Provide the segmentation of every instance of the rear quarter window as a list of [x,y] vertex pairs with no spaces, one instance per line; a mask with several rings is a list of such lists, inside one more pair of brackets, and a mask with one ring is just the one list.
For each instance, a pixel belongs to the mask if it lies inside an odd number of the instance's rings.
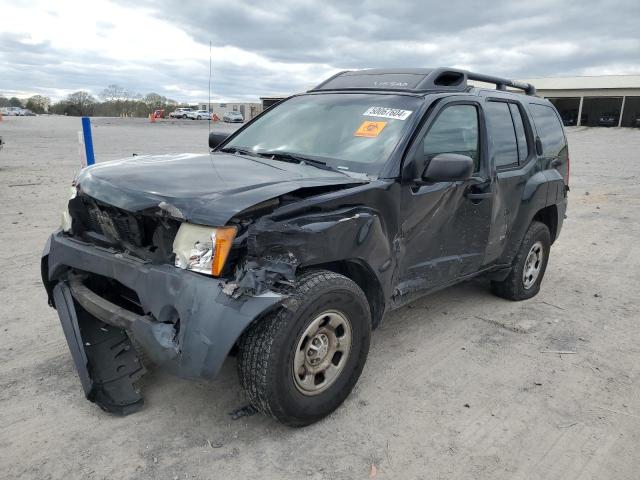
[[548,106],[536,104],[530,104],[530,108],[538,135],[541,141],[543,149],[543,155],[546,157],[555,157],[559,155],[561,151],[565,148],[566,142],[562,125],[554,109]]

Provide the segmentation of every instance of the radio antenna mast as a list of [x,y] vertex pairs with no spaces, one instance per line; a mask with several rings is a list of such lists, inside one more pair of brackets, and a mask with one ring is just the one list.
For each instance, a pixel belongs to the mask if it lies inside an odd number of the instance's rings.
[[210,134],[211,132],[212,113],[211,108],[211,92],[212,70],[212,43],[210,39],[209,52],[209,72],[208,95],[208,104],[207,109],[209,114],[208,119],[208,128]]

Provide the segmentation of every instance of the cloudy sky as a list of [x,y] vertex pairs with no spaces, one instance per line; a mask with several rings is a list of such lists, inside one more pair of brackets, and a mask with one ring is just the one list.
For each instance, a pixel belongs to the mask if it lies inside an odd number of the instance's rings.
[[289,93],[307,89],[337,70],[373,67],[452,66],[518,78],[545,76],[616,74],[640,74],[640,1],[547,0],[474,2],[470,0],[319,1],[283,0],[272,2],[234,0],[118,0],[0,0],[0,95],[23,97],[38,93],[58,99],[75,90],[87,90],[94,94],[114,83],[140,93],[156,92],[180,101],[207,100],[210,40],[212,45],[214,100],[256,100],[259,96]]

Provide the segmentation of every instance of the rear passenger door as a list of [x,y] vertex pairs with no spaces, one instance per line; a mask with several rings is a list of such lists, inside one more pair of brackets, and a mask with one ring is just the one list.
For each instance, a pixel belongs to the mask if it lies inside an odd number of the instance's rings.
[[489,264],[498,260],[503,252],[514,221],[517,217],[521,206],[524,186],[529,178],[535,174],[536,156],[533,144],[533,131],[522,104],[514,99],[496,98],[487,98],[484,108],[490,142],[490,163],[495,174],[494,190],[495,194],[489,238],[484,263]]

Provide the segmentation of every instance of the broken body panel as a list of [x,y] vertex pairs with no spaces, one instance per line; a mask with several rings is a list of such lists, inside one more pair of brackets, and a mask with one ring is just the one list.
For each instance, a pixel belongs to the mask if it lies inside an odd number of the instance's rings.
[[[530,143],[527,161],[508,171],[496,171],[491,136],[483,116],[484,99],[476,90],[447,99],[451,94],[422,94],[423,105],[408,122],[409,127],[377,175],[367,179],[305,165],[218,151],[205,155],[155,156],[102,164],[85,169],[77,179],[78,196],[71,200],[69,209],[74,221],[74,234],[58,231],[49,238],[42,260],[43,280],[59,316],[87,397],[107,410],[126,414],[143,403],[134,383],[144,371],[132,347],[131,337],[151,360],[175,374],[190,378],[213,378],[242,333],[254,321],[277,308],[296,308],[288,296],[302,270],[322,268],[347,275],[365,291],[376,327],[385,313],[420,296],[483,273],[505,277],[529,224],[535,217],[548,224],[553,241],[559,234],[566,208],[565,176],[557,168],[559,158],[545,159],[533,149],[536,127],[527,118],[525,126]],[[418,138],[429,129],[437,114],[451,102],[466,102],[477,106],[480,120],[480,166],[469,181],[425,182],[416,180],[425,165],[417,165]],[[210,226],[237,225],[238,231],[227,267],[219,279],[173,267],[170,246],[180,221]],[[118,216],[97,234],[87,210],[96,210],[98,224],[104,216]],[[527,104],[516,95],[498,91],[492,95],[518,103],[526,112]],[[260,116],[238,131],[247,130]]]

